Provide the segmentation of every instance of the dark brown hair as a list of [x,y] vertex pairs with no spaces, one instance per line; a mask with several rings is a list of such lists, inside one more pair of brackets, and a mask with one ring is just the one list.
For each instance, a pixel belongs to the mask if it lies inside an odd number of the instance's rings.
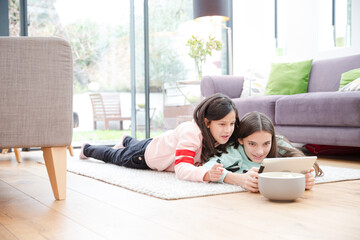
[[[272,135],[271,142],[271,146],[270,151],[267,157],[272,158],[277,156],[277,147],[275,134],[275,130],[272,122],[265,114],[258,112],[250,112],[246,114],[245,114],[240,121],[240,125],[237,133],[233,134],[236,135],[238,139],[243,139],[247,137],[256,132],[265,131],[271,134]],[[240,143],[236,142],[235,147],[237,148],[239,144]]]
[[205,122],[205,118],[210,122],[214,120],[220,120],[233,111],[235,112],[235,121],[234,132],[237,131],[239,124],[238,112],[235,105],[229,97],[223,94],[218,93],[204,99],[199,105],[195,108],[193,116],[194,120],[200,128],[203,137],[202,144],[201,162],[203,163],[207,161],[211,156],[218,155],[222,152],[226,152],[226,147],[232,142],[236,141],[237,138],[232,133],[232,135],[226,144],[215,146],[216,141],[210,132],[210,131]]
[[[271,148],[269,153],[267,156],[268,158],[281,157],[294,157],[305,156],[305,154],[301,151],[292,145],[289,140],[288,140],[283,136],[280,137],[291,146],[291,148],[287,147],[279,146],[277,144],[276,135],[273,123],[265,114],[258,112],[248,112],[240,121],[240,125],[238,129],[238,132],[234,132],[234,136],[237,136],[238,139],[243,139],[247,137],[256,132],[262,131],[266,131],[272,135],[271,142]],[[316,175],[314,176],[320,176],[324,173],[316,162],[313,167],[314,167]],[[278,149],[286,150],[285,154],[280,154]],[[239,144],[237,141],[235,144],[235,148],[237,148]]]

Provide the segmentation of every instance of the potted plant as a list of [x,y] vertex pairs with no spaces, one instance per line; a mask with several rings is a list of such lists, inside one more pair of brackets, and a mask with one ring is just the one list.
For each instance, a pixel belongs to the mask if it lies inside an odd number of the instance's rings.
[[209,36],[208,40],[206,41],[197,37],[193,36],[188,40],[186,46],[189,47],[189,56],[194,59],[197,70],[198,76],[198,80],[201,81],[202,77],[202,69],[203,65],[206,60],[206,55],[212,56],[212,51],[214,50],[219,51],[222,49],[223,45],[220,40],[215,40],[215,37]]

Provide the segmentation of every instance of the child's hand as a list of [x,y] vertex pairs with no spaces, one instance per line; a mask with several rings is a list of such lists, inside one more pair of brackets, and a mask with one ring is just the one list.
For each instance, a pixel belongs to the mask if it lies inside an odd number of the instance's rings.
[[222,175],[224,169],[223,168],[223,164],[219,164],[217,163],[209,170],[208,171],[204,177],[204,180],[207,181],[219,181],[221,179],[221,175]]
[[242,186],[245,189],[251,192],[258,192],[258,172],[259,168],[253,167],[247,173],[243,174],[244,176],[244,180]]
[[312,189],[313,185],[314,187],[315,182],[315,178],[313,173],[314,171],[313,167],[309,172],[305,174],[305,189],[308,190]]

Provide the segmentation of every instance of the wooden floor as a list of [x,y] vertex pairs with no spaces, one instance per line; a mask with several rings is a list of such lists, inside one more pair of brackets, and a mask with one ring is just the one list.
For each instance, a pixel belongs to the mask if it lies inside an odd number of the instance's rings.
[[[295,202],[287,203],[270,202],[261,195],[247,192],[169,201],[158,199],[75,174],[68,173],[67,199],[63,201],[54,201],[45,166],[36,162],[43,157],[41,151],[22,152],[23,163],[17,164],[13,153],[0,156],[0,239],[27,239],[31,240],[44,239],[167,239],[312,239],[360,239],[360,180],[315,185],[312,191],[306,191],[302,197]],[[360,169],[360,157],[319,159],[320,164]]]

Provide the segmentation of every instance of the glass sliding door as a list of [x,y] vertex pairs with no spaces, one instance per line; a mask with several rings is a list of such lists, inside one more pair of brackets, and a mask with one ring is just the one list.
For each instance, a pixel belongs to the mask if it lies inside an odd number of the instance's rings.
[[[56,36],[68,40],[72,48],[74,65],[74,110],[79,116],[79,126],[74,129],[73,145],[77,146],[84,142],[111,145],[120,140],[123,134],[130,134],[135,125],[137,139],[143,139],[146,135],[146,103],[149,109],[150,129],[150,138],[174,128],[181,122],[191,120],[194,108],[202,98],[200,91],[200,83],[194,61],[189,55],[189,49],[186,45],[189,39],[193,36],[206,40],[210,37],[214,37],[218,40],[223,40],[224,47],[222,51],[215,51],[207,58],[203,68],[203,75],[222,75],[227,66],[225,35],[226,31],[219,25],[197,23],[192,19],[193,11],[192,0],[176,0],[172,1],[156,0],[131,0],[127,1],[107,0],[102,1],[70,0],[27,0],[27,35],[39,37]],[[9,0],[11,8],[9,20],[12,36],[20,35],[19,0]],[[132,78],[135,77],[135,103],[131,96]],[[145,67],[149,70],[149,86],[145,88]],[[134,23],[130,23],[131,3],[134,3]],[[145,65],[145,49],[148,49],[149,64]],[[135,35],[134,41],[130,45],[132,25]],[[132,46],[135,51],[133,64],[131,60]],[[144,35],[145,23],[148,27],[148,34]],[[149,101],[145,98],[150,91]],[[104,111],[112,114],[104,114]]]
[[[130,94],[130,42],[129,38],[130,26],[130,5],[128,1],[105,0],[100,2],[80,0],[75,1],[65,0],[60,1],[38,0],[28,0],[28,15],[29,21],[28,36],[56,36],[67,39],[72,47],[74,66],[74,112],[78,112],[80,123],[79,127],[74,129],[73,144],[77,145],[85,141],[100,144],[113,144],[120,139],[124,132],[130,134],[131,99]],[[120,118],[127,118],[122,122]]]
[[[192,115],[194,109],[201,99],[200,84],[197,73],[194,60],[189,55],[189,49],[186,45],[189,39],[193,36],[206,40],[211,36],[221,41],[222,37],[222,30],[220,25],[215,26],[210,24],[198,23],[193,20],[193,5],[192,0],[176,0],[172,1],[154,0],[149,0],[149,54],[150,61],[149,65],[150,71],[150,116],[151,136],[154,136],[166,130],[173,129],[182,122],[192,120]],[[226,58],[222,58],[222,51],[218,52],[214,51],[212,56],[208,56],[203,69],[203,75],[221,75],[224,67],[226,70]],[[223,51],[226,51],[225,46]]]
[[16,37],[16,36],[20,36],[20,4],[19,0],[9,0],[8,5],[9,3],[9,36]]
[[175,128],[179,123],[179,116],[190,119],[194,107],[186,99],[182,92],[183,88],[178,83],[185,80],[190,77],[193,64],[187,65],[191,60],[187,55],[187,51],[185,46],[188,34],[181,30],[182,25],[189,23],[192,19],[192,1],[180,0],[171,1],[149,0],[149,40],[150,62],[150,110],[156,111],[151,120],[151,132],[158,131],[163,131]]

